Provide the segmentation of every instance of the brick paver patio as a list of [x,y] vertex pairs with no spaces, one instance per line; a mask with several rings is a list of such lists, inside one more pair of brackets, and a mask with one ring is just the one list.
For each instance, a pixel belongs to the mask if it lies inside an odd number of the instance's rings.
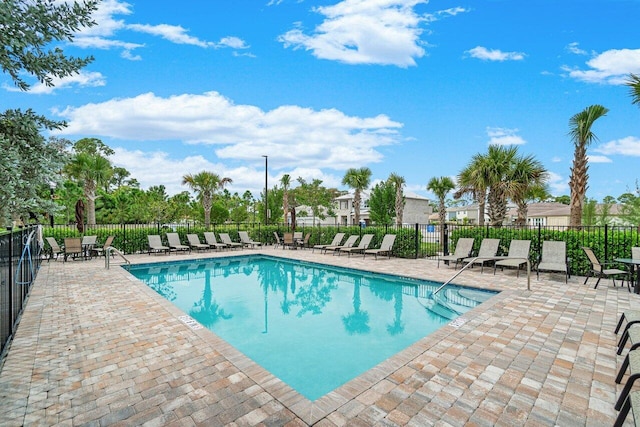
[[[620,313],[638,302],[640,297],[604,279],[596,290],[582,284],[583,278],[572,277],[566,285],[561,275],[542,274],[539,281],[533,275],[529,292],[525,275],[507,271],[493,275],[491,269],[464,271],[454,283],[501,290],[499,295],[402,352],[312,403],[210,332],[180,318],[185,314],[115,264],[105,270],[104,259],[85,261],[43,263],[15,337],[0,372],[0,426],[146,425],[151,426],[257,426],[406,426],[517,426],[593,426],[612,425],[617,414],[613,406],[622,387],[613,382],[624,355],[616,356],[617,335],[612,334]],[[455,270],[442,266],[438,269],[434,260],[380,259],[324,255],[301,250],[266,249],[244,251],[274,255],[443,281],[449,278]],[[226,256],[226,252],[183,255],[131,256],[132,263]]]

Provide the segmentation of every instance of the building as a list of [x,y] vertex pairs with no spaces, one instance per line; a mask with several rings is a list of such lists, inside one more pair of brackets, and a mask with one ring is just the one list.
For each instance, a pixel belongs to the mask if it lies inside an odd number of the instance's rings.
[[[428,223],[429,216],[433,211],[429,199],[412,192],[404,192],[405,202],[402,224],[413,224],[417,223],[424,224]],[[326,225],[355,225],[355,213],[353,208],[354,196],[353,191],[335,198],[335,216],[331,217],[326,217],[323,221],[315,217],[315,224]],[[366,224],[370,224],[369,209],[369,197],[370,193],[367,191],[361,191],[360,219]],[[297,224],[313,225],[314,218],[297,216]],[[302,206],[296,208],[296,212],[309,212],[309,209]]]

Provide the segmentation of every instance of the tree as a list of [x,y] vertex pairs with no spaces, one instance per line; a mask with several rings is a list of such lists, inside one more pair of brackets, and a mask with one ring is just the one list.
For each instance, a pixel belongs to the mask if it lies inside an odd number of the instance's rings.
[[597,205],[597,201],[594,199],[586,199],[583,204],[582,219],[582,225],[588,226],[592,226],[596,225]]
[[571,199],[569,195],[560,195],[562,196],[557,196],[553,198],[554,202],[563,204],[568,205],[570,205]]
[[369,187],[372,173],[370,169],[366,167],[363,167],[358,169],[354,168],[347,169],[341,184],[346,185],[354,190],[354,217],[355,224],[359,224],[360,218],[361,192]]
[[640,107],[640,75],[632,74],[629,75],[629,80],[624,83],[630,88],[630,94],[632,98],[632,104],[636,104]]
[[527,201],[541,191],[545,194],[544,187],[548,178],[548,174],[541,162],[537,160],[531,155],[527,156],[515,158],[509,177],[512,183],[509,187],[511,191],[509,195],[512,200],[517,206],[517,218],[516,223],[522,226],[526,224],[528,210]]
[[446,214],[445,199],[447,193],[455,188],[455,185],[452,179],[446,176],[431,178],[427,185],[427,189],[433,192],[439,200],[439,205],[438,209],[441,237],[439,242],[443,243],[445,239],[444,231],[445,233],[444,227],[446,219]]
[[93,61],[93,57],[79,58],[65,56],[63,51],[58,47],[50,48],[54,41],[72,41],[76,32],[80,29],[97,25],[91,18],[91,14],[97,10],[98,0],[86,0],[81,3],[75,2],[71,4],[50,0],[5,0],[0,3],[0,65],[3,71],[9,74],[15,85],[21,90],[26,91],[31,86],[22,79],[22,73],[33,75],[42,83],[48,86],[53,86],[53,77],[64,78],[78,73],[80,69]]
[[369,199],[369,215],[371,220],[377,225],[388,225],[392,223],[395,213],[396,191],[393,184],[388,179],[388,181],[377,183],[371,191]]
[[69,176],[78,180],[84,191],[84,195],[86,199],[87,217],[87,225],[91,226],[96,225],[96,207],[95,202],[99,195],[96,189],[107,185],[111,178],[112,174],[112,165],[106,156],[113,154],[113,150],[104,144],[101,140],[94,138],[84,138],[77,141],[74,145],[75,154],[70,163],[66,166],[65,171]]
[[283,191],[283,202],[284,222],[284,226],[288,225],[289,203],[289,194],[290,178],[290,174],[285,174],[281,177],[280,181]]
[[457,178],[459,189],[454,195],[454,199],[459,199],[466,194],[471,194],[473,198],[478,204],[478,211],[479,215],[478,222],[480,226],[484,225],[486,202],[486,193],[490,185],[488,164],[487,160],[487,156],[480,154],[475,154],[469,164],[459,173]]
[[328,216],[333,216],[333,202],[336,196],[336,190],[327,188],[321,185],[323,181],[319,179],[315,179],[309,182],[300,177],[297,180],[299,184],[295,191],[296,199],[298,205],[305,205],[311,208],[313,219],[313,225],[315,225],[315,219],[318,218],[322,220]]
[[621,212],[624,218],[631,224],[640,226],[640,186],[636,180],[635,194],[629,192],[625,193],[618,197],[618,201],[621,205]]
[[570,190],[570,221],[569,225],[572,227],[579,227],[582,222],[582,204],[585,199],[586,193],[588,186],[588,161],[586,153],[587,147],[597,138],[591,129],[595,121],[599,118],[607,114],[608,109],[600,105],[595,104],[588,107],[581,112],[574,115],[570,120],[570,130],[569,134],[574,144],[574,157],[569,184]]
[[57,205],[50,199],[50,185],[60,185],[62,181],[58,173],[63,167],[68,158],[66,150],[70,142],[63,139],[51,138],[47,141],[39,132],[43,129],[49,130],[61,128],[61,124],[37,115],[31,110],[24,112],[20,110],[8,110],[0,114],[0,177],[0,224],[9,225],[11,221],[29,217],[29,212],[54,214]]
[[405,202],[403,192],[403,188],[406,182],[403,177],[396,173],[391,173],[387,180],[393,187],[395,191],[395,197],[394,208],[396,221],[396,225],[401,228],[403,219],[403,213]]
[[226,177],[222,178],[217,174],[212,172],[203,171],[195,175],[188,174],[183,177],[182,184],[187,186],[194,191],[195,191],[202,204],[204,211],[204,218],[205,228],[209,228],[210,224],[212,204],[215,194],[227,184],[232,182],[231,178]]

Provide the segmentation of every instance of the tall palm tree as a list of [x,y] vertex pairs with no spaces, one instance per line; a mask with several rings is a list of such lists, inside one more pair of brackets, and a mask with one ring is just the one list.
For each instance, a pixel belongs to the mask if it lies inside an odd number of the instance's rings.
[[398,227],[402,227],[404,206],[405,202],[403,192],[403,188],[406,182],[403,177],[396,173],[391,173],[387,181],[394,186],[395,190],[395,208],[396,224]]
[[182,185],[186,185],[194,191],[203,204],[205,219],[205,228],[209,229],[211,211],[213,203],[213,198],[216,192],[222,189],[226,184],[234,182],[231,179],[226,177],[222,178],[216,173],[205,171],[203,171],[195,175],[188,174],[183,177]]
[[284,174],[280,180],[283,190],[283,200],[284,222],[285,226],[288,225],[288,221],[289,201],[288,197],[289,195],[289,187],[291,182],[289,174]]
[[629,86],[631,94],[632,100],[632,104],[638,104],[640,107],[640,76],[632,73],[629,76],[629,80],[625,81],[625,85]]
[[435,177],[431,178],[427,185],[427,189],[433,192],[438,197],[439,203],[438,211],[439,215],[440,231],[441,235],[440,242],[444,242],[444,227],[446,219],[446,213],[445,200],[447,193],[455,188],[455,184],[451,178],[444,176],[439,178]]
[[460,172],[457,178],[459,189],[454,195],[454,198],[459,199],[465,194],[471,194],[473,198],[478,204],[478,222],[480,226],[484,225],[486,201],[486,194],[490,184],[488,176],[487,157],[481,154],[475,154],[468,165]]
[[98,197],[96,193],[98,188],[109,182],[112,172],[112,166],[109,160],[105,157],[96,153],[79,152],[66,167],[66,171],[70,176],[79,180],[84,191],[84,196],[86,197],[87,221],[88,226],[96,225],[96,221],[95,202]]
[[509,178],[512,182],[511,189],[510,198],[518,206],[518,216],[516,222],[519,225],[525,225],[526,221],[528,208],[527,203],[531,195],[544,189],[548,176],[547,171],[540,161],[536,160],[534,156],[530,155],[517,158],[512,166]]
[[586,195],[586,191],[588,187],[588,161],[586,153],[587,147],[597,138],[591,129],[592,126],[597,119],[607,114],[609,110],[601,105],[596,104],[588,107],[581,112],[574,115],[570,120],[570,130],[569,134],[574,144],[574,157],[569,184],[570,190],[570,227],[580,227],[582,220],[582,205]]
[[366,167],[363,167],[358,169],[354,168],[348,169],[343,177],[342,184],[348,186],[354,190],[354,208],[355,224],[359,224],[360,218],[361,192],[369,187],[372,173],[370,169]]
[[516,191],[517,184],[512,180],[510,175],[517,160],[518,156],[518,151],[516,146],[512,146],[490,145],[486,157],[487,177],[489,185],[488,199],[489,207],[489,220],[492,226],[499,227],[503,224],[507,211],[507,198]]

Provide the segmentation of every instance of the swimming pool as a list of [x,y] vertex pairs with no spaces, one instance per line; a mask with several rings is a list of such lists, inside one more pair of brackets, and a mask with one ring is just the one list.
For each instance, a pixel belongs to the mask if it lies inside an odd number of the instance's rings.
[[441,283],[404,278],[263,255],[246,255],[203,260],[129,266],[130,272],[202,325],[212,331],[311,401],[315,400],[368,370],[496,294],[495,292],[450,285],[438,295],[437,301],[428,297]]

